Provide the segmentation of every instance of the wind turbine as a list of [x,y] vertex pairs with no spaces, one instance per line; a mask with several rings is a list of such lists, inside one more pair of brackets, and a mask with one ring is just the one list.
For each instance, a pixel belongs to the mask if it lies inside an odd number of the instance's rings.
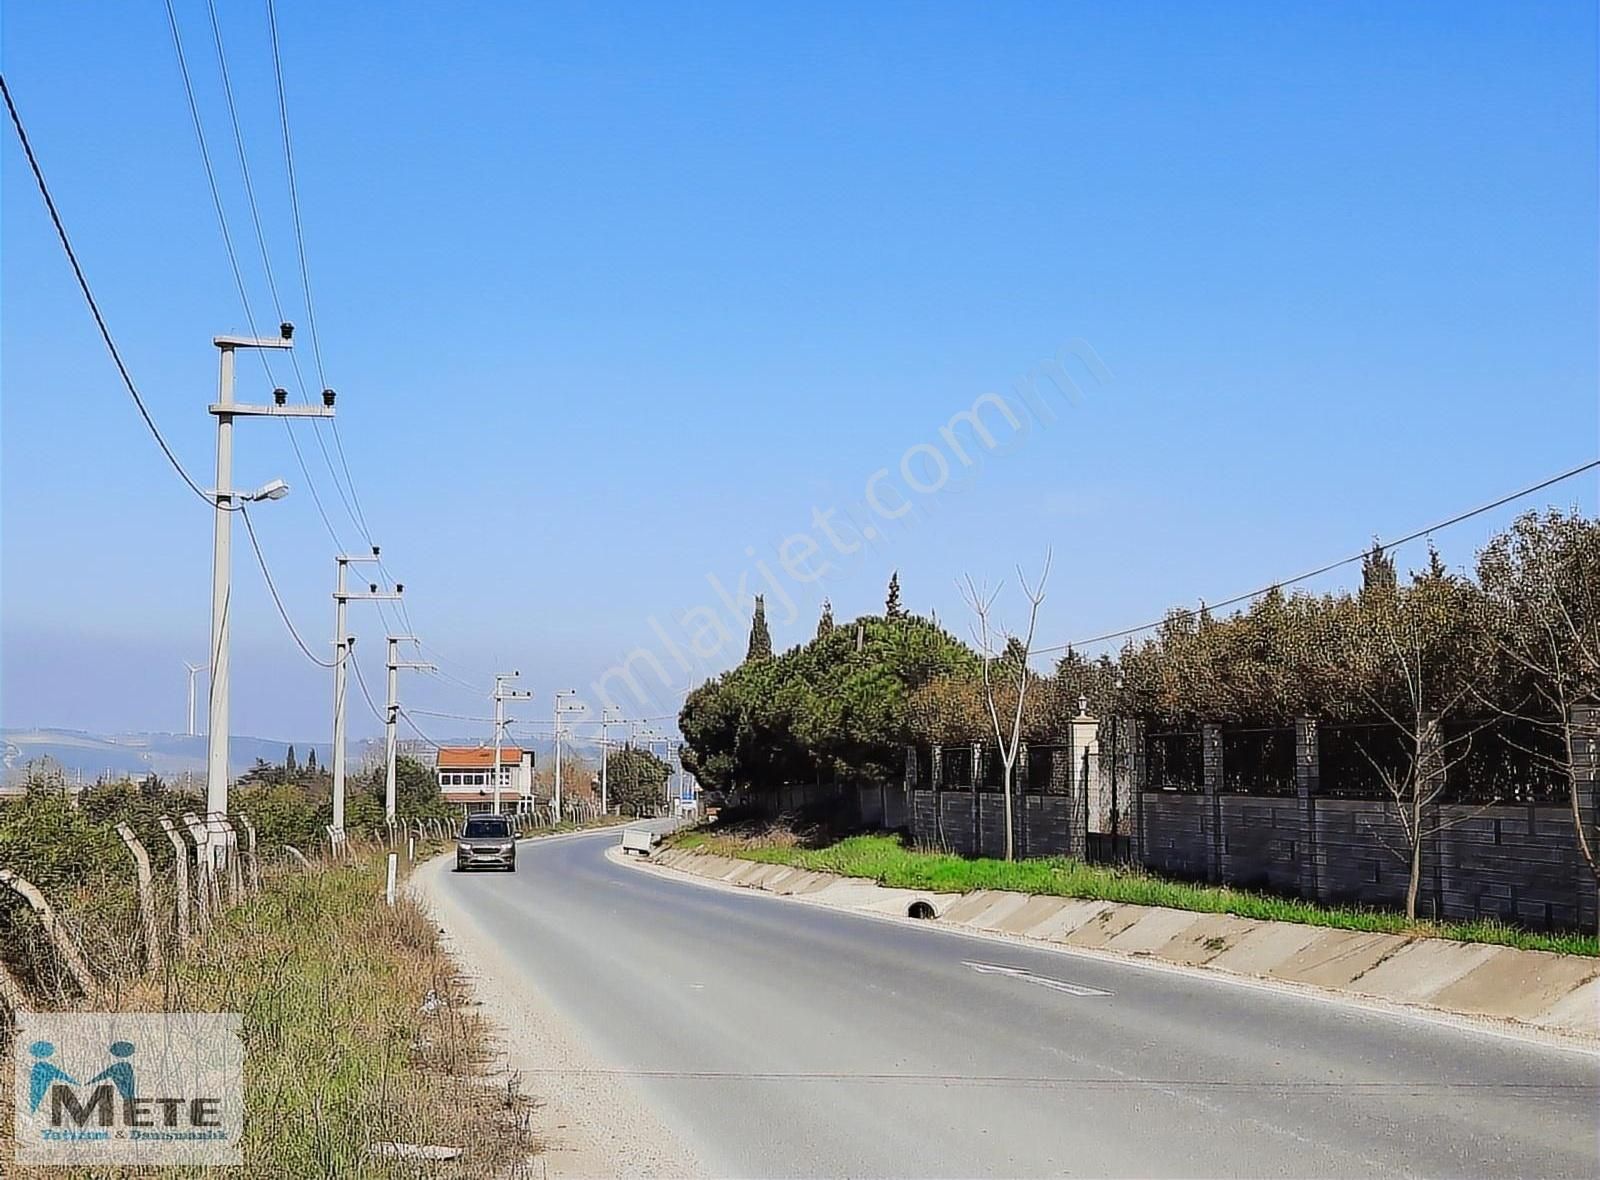
[[188,672],[188,736],[196,736],[195,723],[195,678],[197,673],[203,670],[208,666],[189,663],[185,660],[184,665]]

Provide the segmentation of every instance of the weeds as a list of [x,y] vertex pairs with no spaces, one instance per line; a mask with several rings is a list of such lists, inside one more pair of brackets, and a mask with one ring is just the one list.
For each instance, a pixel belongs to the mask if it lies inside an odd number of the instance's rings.
[[[246,1051],[245,1177],[332,1176],[362,1178],[483,1176],[507,1173],[534,1153],[524,1097],[488,1090],[480,1079],[489,1056],[488,1033],[437,938],[437,928],[414,901],[403,897],[393,908],[383,905],[384,857],[365,854],[354,863],[272,875],[260,895],[233,908],[167,970],[122,984],[117,1007],[134,1011],[188,1010],[241,1012]],[[446,1144],[468,1149],[457,1164],[379,1159],[370,1150],[379,1141]],[[50,1176],[134,1177],[139,1170],[49,1170]],[[200,1176],[202,1169],[159,1169],[162,1176]],[[420,1009],[430,990],[440,1000],[430,1013]]]

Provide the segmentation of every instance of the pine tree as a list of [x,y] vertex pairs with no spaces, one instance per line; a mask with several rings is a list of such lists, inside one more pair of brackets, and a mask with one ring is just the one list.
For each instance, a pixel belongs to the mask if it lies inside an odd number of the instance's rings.
[[900,591],[897,570],[892,572],[888,587],[885,611],[886,618],[893,619],[902,618],[904,613],[900,601]]
[[291,744],[288,748],[285,761],[285,769],[289,775],[297,774],[299,769],[294,746]]
[[1442,559],[1434,543],[1430,540],[1428,547],[1428,569],[1420,574],[1413,573],[1413,581],[1420,581],[1425,579],[1437,582],[1441,582],[1449,577],[1449,572]]
[[828,635],[834,629],[834,622],[831,609],[831,602],[825,598],[822,605],[821,615],[817,626],[816,637],[821,639]]
[[746,659],[747,661],[770,660],[773,656],[772,642],[766,619],[763,595],[756,595],[755,600],[755,608],[753,616]]

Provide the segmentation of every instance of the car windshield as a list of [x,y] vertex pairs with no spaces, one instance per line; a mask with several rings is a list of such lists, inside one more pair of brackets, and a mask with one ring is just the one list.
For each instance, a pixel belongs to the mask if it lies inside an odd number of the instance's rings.
[[482,838],[505,837],[509,836],[509,826],[506,820],[498,819],[476,819],[468,820],[463,831],[463,838]]

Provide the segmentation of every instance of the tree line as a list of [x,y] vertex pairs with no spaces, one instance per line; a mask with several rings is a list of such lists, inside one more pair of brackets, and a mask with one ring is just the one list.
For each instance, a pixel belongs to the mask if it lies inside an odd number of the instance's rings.
[[775,656],[759,598],[746,661],[691,692],[680,714],[685,763],[707,787],[761,791],[784,783],[828,780],[899,781],[907,743],[988,741],[1004,749],[1012,728],[1028,743],[1059,742],[1077,712],[1143,719],[1148,730],[1192,730],[1205,723],[1286,728],[1299,716],[1371,724],[1383,737],[1384,755],[1367,759],[1396,807],[1413,857],[1429,829],[1428,811],[1456,769],[1493,741],[1529,766],[1567,785],[1574,805],[1584,736],[1569,724],[1576,708],[1600,705],[1600,523],[1575,512],[1526,513],[1479,551],[1470,573],[1448,570],[1430,545],[1425,565],[1401,576],[1392,553],[1375,543],[1363,562],[1359,588],[1322,594],[1274,589],[1223,618],[1203,607],[1173,610],[1151,633],[1094,659],[1067,649],[1047,674],[1035,669],[1030,636],[992,631],[985,613],[991,598],[967,582],[981,637],[974,647],[931,620],[904,611],[894,577],[883,612],[837,625],[826,602],[815,638]]

